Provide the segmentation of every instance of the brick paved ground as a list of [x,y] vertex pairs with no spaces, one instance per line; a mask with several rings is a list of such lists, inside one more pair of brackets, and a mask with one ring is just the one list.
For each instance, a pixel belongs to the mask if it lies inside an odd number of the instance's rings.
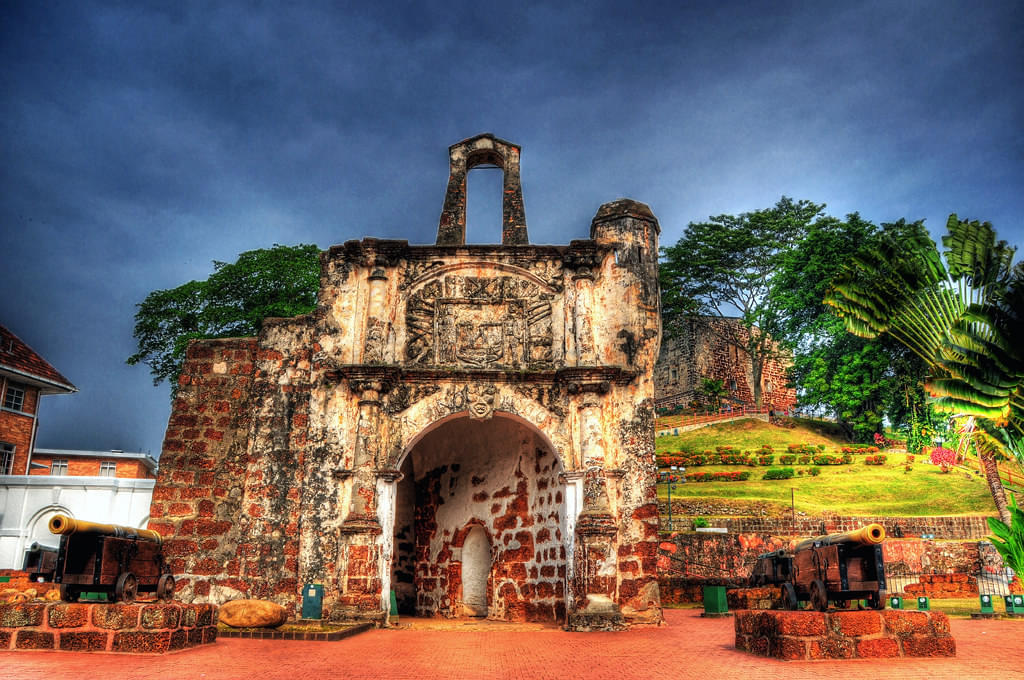
[[205,680],[253,678],[348,678],[357,679],[498,678],[512,680],[541,678],[605,680],[700,678],[704,680],[729,677],[750,680],[775,677],[796,680],[840,677],[840,671],[862,679],[891,678],[910,680],[921,678],[999,678],[1024,677],[1024,621],[951,621],[959,652],[956,659],[787,663],[755,657],[733,650],[733,619],[700,619],[698,610],[668,610],[666,627],[615,634],[577,634],[554,630],[480,630],[478,625],[466,630],[377,630],[335,643],[222,640],[209,647],[161,657],[41,652],[0,652],[0,678],[47,679],[94,677],[140,680]]

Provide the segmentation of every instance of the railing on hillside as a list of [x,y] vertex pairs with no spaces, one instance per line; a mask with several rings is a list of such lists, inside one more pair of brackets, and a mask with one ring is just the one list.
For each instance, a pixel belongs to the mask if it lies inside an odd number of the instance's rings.
[[692,425],[709,423],[727,419],[751,416],[763,416],[771,414],[771,410],[765,408],[743,407],[726,407],[717,411],[701,413],[672,415],[658,417],[658,431],[684,427]]
[[[1013,579],[1013,573],[1006,569],[991,572],[987,571],[965,575],[976,581],[978,594],[989,594],[998,598],[1012,594],[1010,584]],[[886,573],[887,594],[914,597],[928,592],[922,592],[922,588],[914,589],[908,593],[906,587],[921,584],[923,578],[938,576],[942,577],[955,576],[942,574],[941,575],[916,573],[912,574],[896,574]],[[923,590],[929,590],[928,586],[924,585]],[[974,589],[971,583],[970,590]]]

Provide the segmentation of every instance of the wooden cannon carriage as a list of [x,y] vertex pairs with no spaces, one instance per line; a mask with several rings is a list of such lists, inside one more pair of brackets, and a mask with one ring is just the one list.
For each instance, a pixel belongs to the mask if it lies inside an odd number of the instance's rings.
[[50,532],[61,535],[53,581],[60,584],[61,597],[64,601],[75,602],[83,592],[101,592],[107,594],[109,600],[130,603],[139,592],[154,593],[157,598],[168,601],[174,597],[174,579],[168,568],[163,556],[161,535],[154,531],[107,524],[99,524],[77,520],[59,514],[50,519],[49,526]]
[[814,609],[825,612],[831,600],[841,607],[848,607],[851,601],[865,598],[870,608],[881,609],[885,608],[886,586],[881,544],[885,537],[884,528],[878,524],[871,524],[853,532],[822,536],[801,541],[791,549],[784,549],[760,555],[751,576],[751,581],[754,586],[780,585],[783,604],[788,609],[797,609],[802,601],[810,601]]

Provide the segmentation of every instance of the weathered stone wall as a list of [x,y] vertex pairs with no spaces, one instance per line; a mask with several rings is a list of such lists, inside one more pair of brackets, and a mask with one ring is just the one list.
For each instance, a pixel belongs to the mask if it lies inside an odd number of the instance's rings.
[[[671,337],[665,339],[655,369],[656,400],[659,407],[699,401],[699,392],[703,378],[722,380],[729,399],[739,403],[754,403],[752,362],[746,352],[736,347],[730,340],[744,344],[750,335],[737,319],[700,318],[682,322]],[[788,387],[787,362],[774,358],[766,361],[761,380],[763,405],[773,410],[787,411],[796,405],[795,389]]]
[[[852,531],[872,523],[881,524],[889,537],[917,538],[927,536],[940,540],[957,540],[982,539],[990,535],[985,516],[935,516],[913,517],[823,515],[819,517],[708,517],[708,526],[726,528],[730,533],[745,534],[762,534],[788,536],[814,536]],[[678,501],[673,498],[673,528],[677,530],[687,530],[691,528],[694,515],[702,516],[715,514],[714,510],[730,509],[727,505],[717,508],[699,499]],[[667,505],[663,500],[659,505],[663,514],[667,514]]]
[[[325,617],[384,621],[391,589],[421,611],[458,616],[462,565],[457,557],[461,533],[472,525],[487,528],[493,551],[489,572],[490,616],[511,619],[571,617],[584,628],[659,622],[652,368],[661,342],[657,281],[658,222],[645,205],[622,199],[599,208],[589,238],[561,246],[528,246],[518,178],[518,147],[484,134],[451,147],[452,180],[434,247],[368,238],[333,247],[322,255],[318,310],[302,318],[266,320],[258,339],[193,343],[169,424],[154,501],[153,526],[166,536],[182,598],[218,603],[239,596],[267,597],[297,611],[302,583],[325,584]],[[507,202],[503,245],[464,245],[464,172],[479,162],[498,163],[505,169]],[[433,441],[459,442],[461,420],[483,425],[492,443],[473,453]],[[497,455],[485,465],[473,463],[483,450]]]

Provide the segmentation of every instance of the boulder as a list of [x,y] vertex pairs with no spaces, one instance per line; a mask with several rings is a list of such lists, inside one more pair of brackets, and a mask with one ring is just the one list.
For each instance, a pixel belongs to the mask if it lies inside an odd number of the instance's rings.
[[230,601],[220,606],[219,611],[219,620],[227,625],[238,628],[259,627],[276,627],[284,623],[288,617],[284,606],[265,600],[247,599]]
[[46,592],[43,599],[50,601],[60,601],[61,599],[60,591],[56,589],[51,589]]

